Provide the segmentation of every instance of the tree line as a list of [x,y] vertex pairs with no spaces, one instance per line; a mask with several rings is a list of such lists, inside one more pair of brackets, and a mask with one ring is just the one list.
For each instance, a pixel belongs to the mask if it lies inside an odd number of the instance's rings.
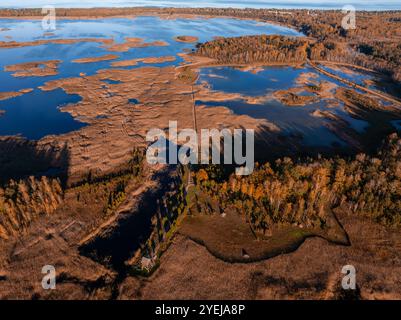
[[259,35],[261,36],[248,36],[229,38],[221,38],[198,45],[195,54],[200,56],[204,56],[215,59],[218,63],[231,64],[264,63],[301,63],[306,61],[307,57],[308,41],[293,37]]

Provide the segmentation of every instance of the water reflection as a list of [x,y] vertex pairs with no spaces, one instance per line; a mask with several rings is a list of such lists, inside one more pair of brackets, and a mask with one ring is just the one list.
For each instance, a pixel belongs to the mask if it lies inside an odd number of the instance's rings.
[[[59,20],[57,24],[57,30],[49,34],[43,32],[41,21],[25,21],[9,19],[0,19],[0,28],[6,29],[0,33],[0,41],[12,41],[23,42],[40,40],[89,38],[100,39],[112,39],[117,43],[123,43],[126,37],[140,38],[147,42],[160,40],[167,42],[168,46],[159,47],[151,46],[143,48],[132,48],[125,52],[114,52],[119,56],[115,61],[151,57],[176,56],[176,61],[153,64],[160,67],[180,64],[183,60],[177,54],[194,48],[195,44],[177,42],[173,38],[180,35],[189,35],[198,37],[200,42],[212,40],[214,36],[236,36],[258,34],[276,34],[297,36],[301,34],[291,29],[270,24],[244,20],[219,18],[207,19],[178,19],[166,20],[155,17],[137,17],[133,18],[112,18],[93,20]],[[27,88],[36,88],[48,81],[62,78],[94,75],[98,70],[111,68],[111,61],[81,64],[71,62],[76,59],[100,56],[111,53],[103,43],[91,41],[71,44],[54,44],[50,43],[32,46],[8,49],[0,49],[0,69],[3,70],[5,66],[20,63],[50,60],[61,60],[58,71],[58,75],[43,77],[29,77],[17,78],[12,76],[10,72],[0,71],[0,92],[16,91]],[[48,134],[56,134],[63,133],[79,128],[83,124],[73,120],[69,114],[59,112],[57,108],[60,104],[77,102],[77,97],[67,95],[63,92],[59,91],[49,93],[36,90],[32,93],[24,95],[7,101],[0,104],[0,110],[6,110],[5,114],[0,117],[0,135],[20,134],[32,139],[38,139]],[[140,62],[136,65],[125,69],[138,68],[146,64]]]
[[[304,144],[313,147],[326,146],[346,146],[346,142],[339,137],[329,124],[337,121],[324,116],[316,116],[317,111],[327,112],[343,120],[345,124],[357,133],[362,134],[370,124],[366,121],[354,117],[345,110],[343,104],[337,100],[334,105],[331,99],[323,98],[316,102],[307,103],[303,106],[288,106],[272,98],[263,103],[253,104],[240,99],[216,102],[212,101],[197,101],[197,105],[205,105],[209,107],[224,106],[236,114],[250,116],[257,119],[266,119],[279,127],[282,135],[301,136]],[[322,75],[318,74],[308,66],[302,67],[290,67],[273,66],[255,70],[243,70],[231,67],[202,68],[199,82],[205,84],[209,89],[229,93],[238,93],[244,96],[266,96],[277,90],[286,90],[303,85],[297,81],[299,77],[306,74],[312,74],[314,82],[330,81],[341,87],[345,85]],[[307,91],[301,91],[298,95],[312,95]]]

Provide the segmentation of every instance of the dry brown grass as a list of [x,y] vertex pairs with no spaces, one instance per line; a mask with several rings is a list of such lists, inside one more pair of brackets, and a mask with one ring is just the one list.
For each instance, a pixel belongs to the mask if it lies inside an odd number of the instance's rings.
[[[234,264],[225,262],[211,255],[206,248],[182,236],[177,237],[167,253],[162,258],[160,269],[148,281],[144,282],[137,298],[146,299],[334,299],[341,298],[343,294],[340,285],[343,275],[340,271],[345,264],[355,265],[357,272],[357,284],[360,289],[360,299],[401,299],[401,277],[400,230],[390,230],[380,225],[341,213],[341,220],[350,237],[352,245],[348,247],[333,245],[320,238],[310,238],[297,250],[289,254],[282,255],[264,261],[246,264]],[[387,254],[383,257],[381,248],[387,248]]]

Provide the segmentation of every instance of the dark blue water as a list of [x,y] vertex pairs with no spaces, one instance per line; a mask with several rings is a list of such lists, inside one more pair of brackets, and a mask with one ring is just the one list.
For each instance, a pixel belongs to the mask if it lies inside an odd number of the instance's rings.
[[129,103],[133,104],[137,104],[140,102],[136,99],[129,99]]
[[101,81],[108,83],[106,84],[119,84],[122,82],[118,80],[105,79]]
[[22,96],[0,102],[0,110],[6,111],[0,118],[0,135],[21,135],[29,139],[36,140],[50,134],[61,134],[76,130],[84,126],[85,124],[76,120],[68,113],[59,111],[58,107],[71,103],[77,103],[82,99],[77,95],[68,95],[61,88],[47,93],[37,89]]
[[401,120],[396,120],[391,122],[394,127],[398,130],[401,130]]

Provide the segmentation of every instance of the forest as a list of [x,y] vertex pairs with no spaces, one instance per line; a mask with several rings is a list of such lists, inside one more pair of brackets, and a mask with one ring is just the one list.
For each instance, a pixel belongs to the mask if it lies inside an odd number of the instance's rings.
[[260,36],[245,36],[241,37],[217,39],[197,46],[196,55],[205,56],[215,59],[218,63],[231,64],[264,63],[302,63],[306,61],[307,57],[308,42],[302,39],[279,36],[269,36],[264,35]]
[[219,204],[222,212],[226,210],[235,210],[241,213],[251,225],[253,229],[266,234],[273,225],[294,225],[312,229],[325,229],[327,209],[340,208],[351,214],[362,216],[385,225],[395,227],[401,225],[401,140],[397,134],[391,134],[375,156],[360,154],[353,159],[347,159],[338,157],[326,159],[311,159],[296,161],[286,158],[280,159],[272,163],[268,162],[262,165],[257,165],[255,171],[249,176],[240,177],[233,174],[226,178],[223,170],[219,167],[213,166],[206,166],[197,171],[195,179],[197,185],[215,203]]

